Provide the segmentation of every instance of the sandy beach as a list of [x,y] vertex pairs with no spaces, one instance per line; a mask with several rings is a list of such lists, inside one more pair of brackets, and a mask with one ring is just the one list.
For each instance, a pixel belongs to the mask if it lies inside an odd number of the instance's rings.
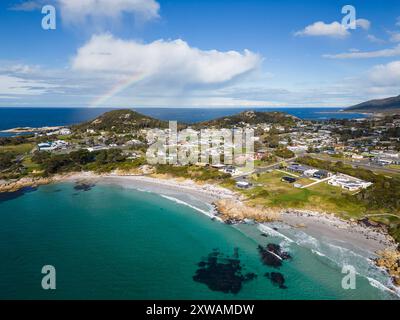
[[301,229],[306,233],[316,238],[321,238],[330,239],[342,243],[345,248],[352,249],[357,248],[371,253],[373,257],[375,252],[389,248],[394,249],[396,248],[396,244],[391,237],[376,229],[363,226],[356,222],[347,221],[330,214],[306,211],[298,211],[292,210],[282,212],[281,217],[282,221],[290,226],[297,227],[301,225]]
[[[356,222],[347,221],[330,214],[307,211],[289,210],[283,210],[280,215],[281,221],[289,226],[303,231],[313,237],[320,239],[322,238],[339,242],[345,247],[349,249],[359,249],[370,253],[372,258],[375,256],[375,252],[385,249],[394,249],[396,244],[391,237],[379,230],[364,226]],[[147,176],[123,176],[112,174],[99,176],[91,173],[83,173],[69,176],[66,180],[75,181],[81,181],[90,180],[100,183],[119,185],[125,188],[129,188],[156,193],[179,200],[201,210],[210,211],[213,207],[213,203],[222,199],[230,199],[233,201],[241,201],[239,194],[227,189],[210,184],[199,184],[191,180],[173,179],[164,179]]]

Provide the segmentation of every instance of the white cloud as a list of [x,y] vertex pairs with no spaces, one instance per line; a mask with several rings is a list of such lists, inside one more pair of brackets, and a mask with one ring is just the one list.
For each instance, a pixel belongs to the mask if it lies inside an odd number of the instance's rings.
[[400,54],[400,44],[395,47],[390,49],[386,49],[374,51],[364,52],[351,52],[336,54],[327,54],[323,55],[323,57],[333,59],[360,59],[377,58],[388,57],[399,56]]
[[83,22],[88,18],[111,18],[115,19],[119,17],[124,13],[129,13],[138,15],[147,20],[158,18],[160,6],[158,2],[154,0],[76,0],[57,0],[61,8],[61,13],[64,20],[71,23],[79,23]]
[[5,95],[9,96],[16,95],[39,95],[44,93],[50,88],[54,88],[57,86],[46,83],[30,80],[25,79],[14,76],[6,75],[0,75],[0,95]]
[[374,35],[370,34],[369,35],[368,33],[367,38],[370,42],[375,43],[382,44],[386,42],[385,40],[379,38]]
[[397,16],[396,23],[395,25],[400,27],[400,15],[398,18]]
[[369,73],[369,78],[374,85],[383,86],[400,86],[400,61],[394,61],[387,64],[379,65],[373,67]]
[[114,74],[119,74],[136,78],[138,80],[159,83],[189,85],[203,85],[222,84],[257,68],[262,60],[259,55],[246,50],[242,53],[235,51],[222,52],[215,50],[205,51],[191,47],[183,40],[166,41],[160,40],[147,44],[114,38],[111,34],[94,35],[84,46],[80,48],[72,61],[73,70],[84,72],[104,72]]
[[324,36],[338,38],[344,38],[350,35],[350,34],[342,24],[336,21],[329,24],[327,24],[321,21],[317,22],[315,22],[315,23],[306,27],[302,30],[295,33],[296,36]]
[[42,6],[41,1],[26,1],[24,2],[23,2],[16,4],[9,9],[9,10],[16,11],[28,11],[26,12],[38,10],[42,8]]
[[[303,30],[295,32],[295,36],[323,36],[337,38],[347,38],[350,34],[349,30],[342,24],[336,21],[329,24],[322,21],[318,21],[304,28]],[[361,28],[365,30],[369,30],[371,25],[370,21],[366,19],[356,19],[356,26]]]
[[356,26],[359,27],[360,27],[365,30],[369,30],[371,25],[371,22],[369,20],[365,19],[357,19],[356,22]]
[[390,32],[390,41],[393,42],[400,42],[400,32]]

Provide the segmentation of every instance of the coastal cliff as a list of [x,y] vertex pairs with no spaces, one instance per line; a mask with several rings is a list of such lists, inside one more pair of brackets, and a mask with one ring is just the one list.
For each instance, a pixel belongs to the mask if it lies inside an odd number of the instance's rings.
[[34,178],[30,177],[28,178],[22,178],[14,181],[3,181],[0,185],[0,193],[5,192],[15,192],[21,189],[28,187],[36,187],[42,185],[48,184],[54,181],[54,179],[52,178]]
[[226,222],[233,221],[242,221],[245,219],[251,219],[260,223],[267,222],[275,221],[279,220],[280,214],[275,210],[262,207],[252,207],[248,206],[242,202],[229,199],[222,199],[214,203],[221,219]]
[[378,252],[379,256],[379,258],[375,260],[377,266],[385,269],[389,273],[392,278],[393,282],[395,285],[400,287],[400,251],[396,250],[391,250],[387,249],[380,252]]

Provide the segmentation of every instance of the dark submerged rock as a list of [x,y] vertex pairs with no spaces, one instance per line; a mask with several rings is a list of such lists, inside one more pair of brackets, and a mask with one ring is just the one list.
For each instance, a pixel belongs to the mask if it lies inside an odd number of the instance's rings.
[[261,245],[257,247],[262,260],[263,264],[277,268],[281,266],[283,261],[266,249],[264,248]]
[[244,275],[242,274],[243,267],[239,259],[238,249],[236,249],[232,257],[228,257],[221,254],[218,250],[214,249],[204,260],[198,263],[199,268],[193,278],[193,280],[207,285],[210,290],[236,294],[241,290],[243,282],[250,281],[256,278],[258,276],[253,273],[248,273]]
[[291,256],[286,252],[282,251],[282,249],[279,245],[271,243],[267,245],[267,247],[268,251],[272,252],[279,256],[280,257],[284,260],[292,259],[291,258]]
[[265,265],[270,266],[277,268],[281,266],[282,266],[282,261],[285,260],[291,259],[291,257],[287,252],[283,252],[280,246],[276,244],[271,243],[264,247],[260,245],[258,246],[258,250],[262,261]]
[[282,274],[278,272],[272,272],[270,273],[266,273],[265,276],[266,277],[271,280],[271,282],[275,285],[279,286],[279,288],[283,289],[287,289],[287,287],[283,284],[285,283],[285,279],[283,275],[284,274]]
[[36,187],[25,187],[13,192],[0,192],[0,203],[3,202],[4,202],[18,198],[28,193],[37,191],[39,189]]
[[74,190],[79,191],[83,191],[85,192],[90,191],[94,186],[95,188],[95,184],[91,183],[79,182],[77,182],[74,187]]

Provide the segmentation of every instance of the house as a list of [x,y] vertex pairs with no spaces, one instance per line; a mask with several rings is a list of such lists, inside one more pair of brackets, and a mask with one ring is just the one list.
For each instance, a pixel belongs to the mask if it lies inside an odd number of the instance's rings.
[[326,170],[319,170],[313,174],[313,177],[319,179],[324,179],[329,177],[330,175],[331,177],[331,173]]
[[307,151],[308,149],[308,147],[303,145],[298,145],[294,146],[291,146],[287,147],[287,149],[295,153],[303,153]]
[[61,140],[57,140],[53,142],[39,143],[38,145],[38,149],[41,151],[53,151],[59,149],[65,149],[68,147],[69,143],[65,141]]
[[332,177],[332,179],[328,181],[328,184],[335,186],[341,187],[343,189],[351,191],[357,191],[361,189],[365,189],[372,185],[372,183],[346,175],[342,174],[339,174],[339,175]]
[[285,176],[283,177],[282,177],[281,181],[284,182],[291,183],[295,183],[297,180],[296,179],[292,177]]
[[47,143],[39,143],[38,145],[38,149],[41,151],[51,151],[55,149],[50,142],[45,142]]
[[296,173],[302,174],[306,173],[304,172],[308,170],[311,168],[306,167],[296,163],[294,163],[290,165],[287,168],[288,170]]
[[223,172],[228,174],[235,175],[237,172],[236,168],[232,166],[228,166],[226,167],[222,170]]
[[244,181],[240,181],[236,182],[236,187],[240,188],[241,189],[248,189],[252,187],[252,184],[248,182]]
[[59,134],[62,135],[70,135],[72,133],[70,129],[68,128],[62,128],[59,130]]
[[316,173],[320,170],[316,169],[308,169],[310,170],[306,170],[304,173],[305,176],[309,177],[313,177],[315,173]]
[[391,159],[383,159],[378,157],[373,159],[372,158],[372,162],[377,165],[382,166],[387,166],[393,164],[393,160]]

